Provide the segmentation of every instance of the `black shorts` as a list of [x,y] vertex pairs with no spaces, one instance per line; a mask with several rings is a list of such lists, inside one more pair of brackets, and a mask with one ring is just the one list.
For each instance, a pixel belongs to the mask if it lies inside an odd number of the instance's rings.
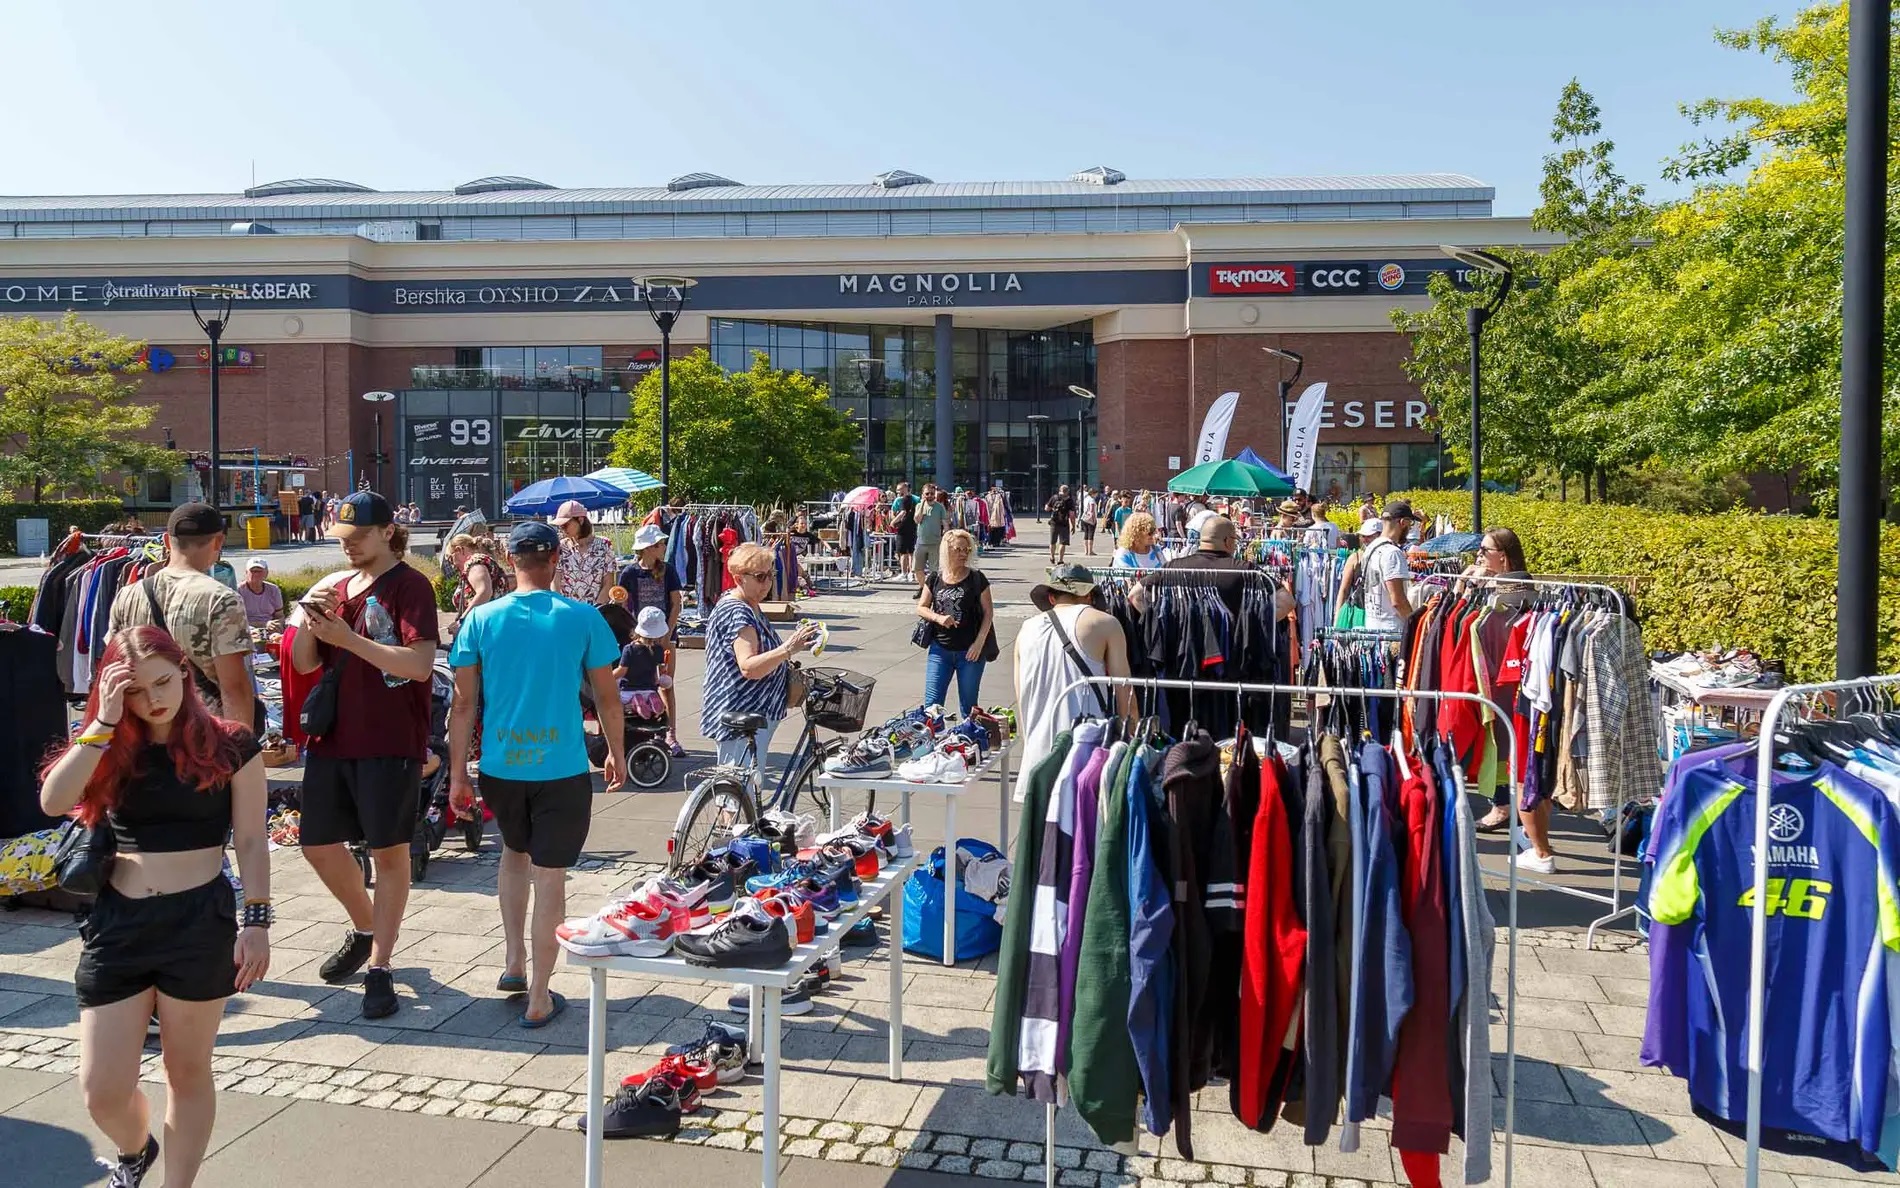
[[373,851],[409,843],[414,833],[419,809],[422,761],[397,758],[341,759],[313,754],[307,758],[302,796],[300,844],[306,847],[362,841]]
[[1079,522],[1080,528],[1083,536],[1085,540],[1092,540],[1096,533],[1096,522],[1084,520]]
[[1070,543],[1070,526],[1067,520],[1051,520],[1051,543],[1066,546]]
[[901,555],[911,554],[915,551],[917,534],[914,526],[909,528],[900,528],[896,530],[897,546],[897,553]]
[[98,897],[80,930],[82,949],[75,975],[76,996],[80,1007],[98,1007],[128,999],[150,988],[180,1001],[217,1001],[235,994],[236,891],[222,874],[207,883],[183,892],[131,899],[108,886]]
[[579,859],[589,831],[593,798],[591,772],[564,778],[541,781],[525,781],[482,775],[480,785],[483,802],[493,813],[505,847],[513,852],[529,854],[533,866],[549,869],[570,869]]

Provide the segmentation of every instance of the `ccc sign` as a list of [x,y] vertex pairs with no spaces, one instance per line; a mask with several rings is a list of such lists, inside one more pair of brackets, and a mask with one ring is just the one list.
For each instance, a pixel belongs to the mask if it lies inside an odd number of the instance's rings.
[[1360,262],[1345,263],[1310,263],[1303,267],[1303,288],[1308,292],[1318,294],[1359,294],[1367,290],[1369,271],[1368,266]]

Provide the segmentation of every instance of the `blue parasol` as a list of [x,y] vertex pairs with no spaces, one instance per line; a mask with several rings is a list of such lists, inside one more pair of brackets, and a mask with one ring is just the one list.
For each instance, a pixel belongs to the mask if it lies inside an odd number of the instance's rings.
[[625,505],[629,494],[616,487],[584,477],[561,476],[534,483],[511,496],[505,503],[505,509],[509,514],[519,516],[547,516],[555,514],[563,503],[574,500],[590,511]]

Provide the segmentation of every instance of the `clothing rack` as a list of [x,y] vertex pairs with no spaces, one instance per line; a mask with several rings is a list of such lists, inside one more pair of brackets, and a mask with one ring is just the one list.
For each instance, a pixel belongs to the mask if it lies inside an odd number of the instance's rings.
[[[1625,916],[1645,914],[1639,898],[1626,903],[1622,901],[1624,855],[1622,845],[1612,847],[1612,870],[1609,895],[1603,894],[1528,875],[1521,877],[1531,885],[1563,895],[1609,906],[1610,912],[1591,921],[1586,930],[1584,950],[1591,951],[1597,930]],[[1627,611],[1633,615],[1634,603],[1630,595],[1612,586],[1599,582],[1507,577],[1496,575],[1448,575],[1447,587],[1460,582],[1497,586],[1507,589],[1520,586],[1557,590],[1593,590],[1606,595],[1620,612]],[[1517,803],[1514,798],[1511,808],[1513,848],[1509,863],[1514,867],[1518,843]],[[1613,809],[1612,821],[1620,827],[1625,801],[1620,792]],[[1485,868],[1494,878],[1499,874],[1495,869]]]
[[[1089,675],[1073,681],[1057,694],[1057,704],[1082,687],[1150,689],[1172,688],[1195,692],[1224,692],[1314,697],[1324,694],[1398,700],[1464,701],[1490,708],[1504,722],[1508,744],[1515,750],[1516,736],[1514,724],[1499,704],[1481,695],[1454,691],[1411,691],[1399,689],[1360,689],[1344,690],[1297,685]],[[1514,1151],[1515,1089],[1515,1014],[1518,926],[1518,875],[1513,865],[1504,872],[1508,900],[1507,981],[1505,1014],[1506,1036],[1506,1076],[1504,1154],[1504,1187],[1511,1188]],[[1052,1188],[1058,1183],[1055,1150],[1057,1105],[1046,1104],[1044,1156],[1046,1184]],[[1759,1088],[1758,1058],[1751,1083],[1751,1103],[1756,1101]],[[1763,808],[1757,823],[1765,846],[1766,814]],[[1510,824],[1514,841],[1521,828],[1514,815]],[[1513,765],[1510,774],[1514,799],[1518,783]],[[1027,766],[1039,758],[1025,754],[1019,762]],[[1757,934],[1760,939],[1763,918],[1757,906]],[[1765,891],[1758,889],[1756,903],[1765,904]],[[1478,990],[1468,986],[1467,992],[1491,993],[1488,986]]]
[[[1768,862],[1758,860],[1754,863],[1751,917],[1749,1008],[1747,1051],[1748,1078],[1745,1165],[1745,1185],[1754,1188],[1759,1183],[1766,982],[1766,937],[1768,906]],[[1900,686],[1900,675],[1890,674],[1851,679],[1791,686],[1779,690],[1765,711],[1756,747],[1757,786],[1752,851],[1757,855],[1768,855],[1775,747],[1773,742],[1778,719],[1792,701],[1808,699],[1825,693]]]

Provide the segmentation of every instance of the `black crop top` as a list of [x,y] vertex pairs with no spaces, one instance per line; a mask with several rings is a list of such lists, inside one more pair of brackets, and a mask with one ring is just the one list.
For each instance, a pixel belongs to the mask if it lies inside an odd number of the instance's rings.
[[[172,768],[170,759],[163,745],[149,745],[143,758],[141,774],[125,790],[118,807],[109,814],[109,823],[120,852],[165,853],[222,847],[233,823],[232,792],[228,783],[203,792],[181,781]],[[252,732],[240,730],[234,733],[238,748],[238,769],[260,753],[260,745]]]

